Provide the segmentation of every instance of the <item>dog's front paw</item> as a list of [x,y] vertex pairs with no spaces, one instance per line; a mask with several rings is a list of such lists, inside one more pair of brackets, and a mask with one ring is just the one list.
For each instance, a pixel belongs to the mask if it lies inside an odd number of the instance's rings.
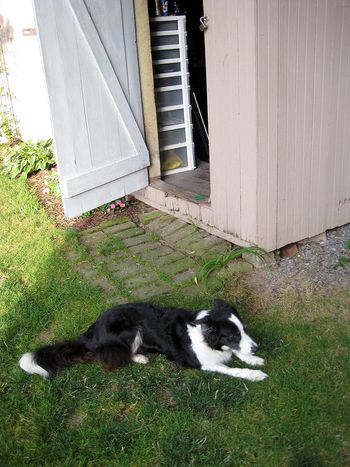
[[256,356],[252,356],[247,359],[247,363],[253,366],[263,366],[265,363],[264,359]]
[[141,354],[135,354],[132,358],[132,360],[136,363],[143,364],[147,364],[149,361],[149,359],[145,356]]
[[265,373],[259,370],[247,370],[247,372],[244,376],[245,379],[252,381],[261,381],[268,377],[269,376]]

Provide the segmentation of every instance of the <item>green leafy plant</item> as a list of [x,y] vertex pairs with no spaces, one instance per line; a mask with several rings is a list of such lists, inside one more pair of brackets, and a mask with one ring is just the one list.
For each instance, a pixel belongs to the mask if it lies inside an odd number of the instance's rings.
[[199,282],[207,278],[211,273],[217,269],[221,268],[231,261],[238,258],[242,257],[243,254],[251,254],[256,256],[263,261],[265,260],[264,257],[266,253],[262,248],[252,246],[254,247],[237,247],[223,254],[211,259],[205,261],[200,268],[196,277]]
[[42,140],[35,142],[29,140],[25,142],[21,142],[7,149],[5,153],[3,163],[4,169],[4,173],[11,178],[15,178],[19,176],[23,176],[27,178],[32,173],[49,168],[55,164],[55,160],[52,145],[52,139],[47,140]]
[[46,185],[48,192],[56,195],[59,196],[60,192],[59,176],[56,170],[52,170],[45,178],[44,180],[44,184]]
[[88,217],[96,211],[99,211],[104,213],[111,214],[115,213],[119,210],[124,208],[130,205],[130,204],[134,204],[135,202],[134,198],[131,198],[127,195],[110,202],[102,205],[97,208],[90,211],[88,211],[84,213],[79,217],[83,218],[87,218]]
[[87,211],[83,213],[79,216],[82,220],[83,219],[87,218],[92,215],[93,211],[94,210],[89,210],[91,211]]

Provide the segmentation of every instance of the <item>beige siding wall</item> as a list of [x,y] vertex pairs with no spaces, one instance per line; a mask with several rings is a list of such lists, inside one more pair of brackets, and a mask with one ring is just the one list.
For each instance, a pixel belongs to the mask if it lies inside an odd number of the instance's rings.
[[205,12],[209,18],[206,45],[211,166],[211,197],[215,226],[224,231],[272,250],[294,241],[313,236],[326,230],[350,221],[350,0],[204,0]]
[[208,104],[211,183],[211,201],[215,227],[247,241],[256,241],[256,73],[255,52],[255,0],[204,0],[204,11],[209,18],[208,29],[205,33],[207,72]]
[[[259,194],[264,191],[264,184],[274,187],[277,168],[277,202],[267,201],[266,206],[272,212],[276,208],[276,247],[314,235],[350,221],[350,4],[350,0],[257,0],[257,24],[258,138],[258,176]],[[264,238],[264,218],[273,223],[273,216],[265,215],[261,205],[258,210],[258,242]],[[267,170],[270,161],[274,164],[277,145],[277,166]],[[262,198],[264,202],[270,198],[265,194]]]
[[258,0],[256,4],[256,25],[257,87],[257,186],[256,194],[257,204],[256,243],[270,251],[276,249],[277,245],[277,162],[278,148],[277,144],[278,104],[278,8],[279,0]]

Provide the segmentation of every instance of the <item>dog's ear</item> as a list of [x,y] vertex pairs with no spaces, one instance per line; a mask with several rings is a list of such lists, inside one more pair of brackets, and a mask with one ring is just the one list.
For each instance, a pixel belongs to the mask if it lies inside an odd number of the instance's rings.
[[209,325],[211,322],[210,316],[208,315],[202,318],[196,319],[192,321],[192,324],[196,325],[201,324],[205,324]]
[[221,299],[214,299],[213,303],[214,303],[213,313],[213,317],[220,317],[222,312],[228,312],[232,313],[239,318],[239,319],[243,324],[243,321],[235,306],[230,304],[227,302]]

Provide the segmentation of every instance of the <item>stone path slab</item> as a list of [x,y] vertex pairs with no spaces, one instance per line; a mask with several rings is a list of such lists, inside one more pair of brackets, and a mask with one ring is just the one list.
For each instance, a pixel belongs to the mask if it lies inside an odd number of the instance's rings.
[[205,261],[229,251],[233,246],[229,243],[205,232],[195,226],[156,210],[151,210],[141,216],[138,224],[126,217],[104,222],[98,226],[79,233],[79,241],[85,248],[84,261],[77,261],[77,254],[68,253],[76,271],[92,285],[102,289],[108,302],[117,303],[128,300],[143,300],[160,295],[179,292],[189,294],[203,293],[222,283],[222,277],[237,270],[244,270],[244,267],[236,268],[231,265],[223,271],[219,271],[220,281],[216,280],[217,271],[210,278],[199,283],[196,279],[199,270]]

